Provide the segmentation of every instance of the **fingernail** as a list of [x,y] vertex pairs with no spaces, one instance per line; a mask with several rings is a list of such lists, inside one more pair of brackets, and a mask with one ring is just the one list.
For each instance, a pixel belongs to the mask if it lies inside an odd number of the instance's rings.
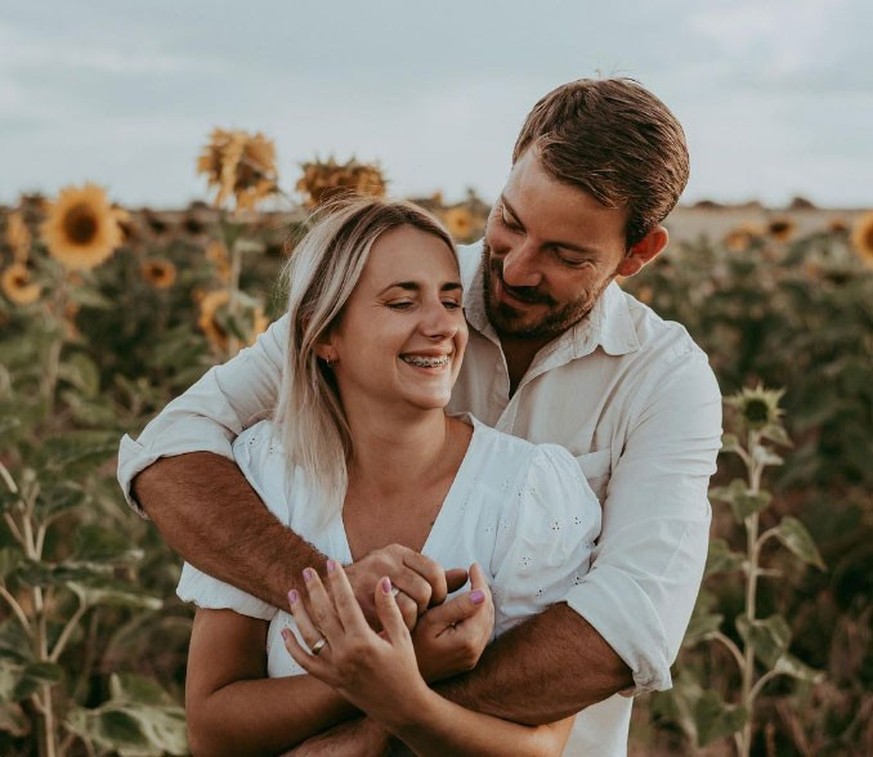
[[291,589],[288,593],[288,599],[290,604],[293,605],[298,601],[299,597],[297,590]]
[[284,640],[287,641],[290,635],[290,630],[287,628],[283,628],[281,631],[281,635]]
[[313,580],[315,576],[315,572],[312,568],[308,567],[304,569],[303,573],[304,581],[309,582]]
[[470,599],[474,605],[480,604],[484,601],[485,597],[484,591],[480,590],[475,590],[470,593]]
[[336,562],[333,560],[328,559],[330,560],[327,560],[327,572],[329,573],[333,573],[336,569]]
[[390,594],[392,590],[391,580],[387,577],[383,577],[381,580],[381,585],[382,589],[385,594]]

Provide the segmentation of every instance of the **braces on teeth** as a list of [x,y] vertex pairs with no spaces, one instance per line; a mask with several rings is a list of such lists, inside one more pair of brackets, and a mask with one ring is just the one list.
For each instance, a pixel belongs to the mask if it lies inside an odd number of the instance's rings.
[[449,358],[450,357],[446,356],[439,358],[428,358],[410,356],[402,358],[407,362],[420,367],[440,367],[448,364]]

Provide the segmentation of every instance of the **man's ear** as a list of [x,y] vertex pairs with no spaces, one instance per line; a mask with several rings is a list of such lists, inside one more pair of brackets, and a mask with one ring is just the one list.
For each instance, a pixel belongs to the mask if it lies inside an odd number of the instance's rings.
[[631,247],[618,267],[617,273],[622,276],[628,277],[637,273],[648,263],[667,247],[669,237],[667,229],[659,224],[649,232],[646,236]]

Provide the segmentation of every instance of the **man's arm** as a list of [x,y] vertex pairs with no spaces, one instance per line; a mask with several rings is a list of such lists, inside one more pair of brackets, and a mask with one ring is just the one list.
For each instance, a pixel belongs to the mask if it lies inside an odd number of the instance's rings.
[[[118,481],[132,507],[148,514],[170,546],[192,565],[276,606],[285,606],[288,589],[299,586],[302,570],[308,566],[321,570],[326,558],[306,542],[283,526],[266,508],[233,461],[232,441],[243,429],[274,411],[281,380],[288,326],[287,315],[275,323],[251,346],[223,365],[211,369],[184,394],[170,403],[143,431],[137,440],[124,436],[119,450]],[[446,576],[436,563],[402,547],[392,546],[364,558],[351,569],[350,578],[369,618],[373,617],[372,590],[381,576],[388,575],[403,594],[399,599],[409,624],[430,604],[446,597]]]

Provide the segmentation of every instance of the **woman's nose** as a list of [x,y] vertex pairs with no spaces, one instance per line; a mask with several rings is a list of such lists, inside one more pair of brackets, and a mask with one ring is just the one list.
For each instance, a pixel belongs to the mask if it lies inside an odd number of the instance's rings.
[[459,321],[455,311],[446,308],[442,301],[428,305],[423,315],[422,329],[425,334],[433,338],[444,338],[453,336],[457,331],[459,327]]

